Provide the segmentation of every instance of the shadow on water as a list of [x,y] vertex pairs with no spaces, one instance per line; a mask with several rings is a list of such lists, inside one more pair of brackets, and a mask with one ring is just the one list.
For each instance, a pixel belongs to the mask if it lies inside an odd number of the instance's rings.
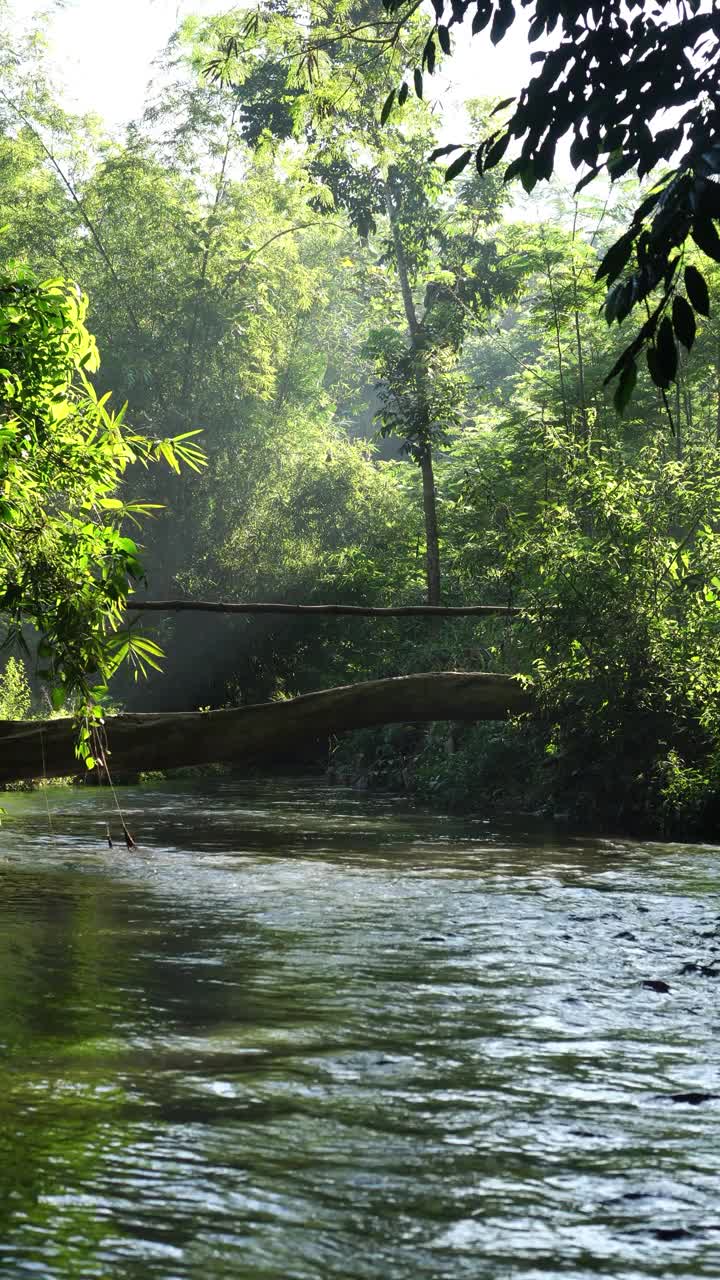
[[720,1076],[717,1059],[720,977],[717,850],[614,841],[559,841],[548,831],[414,813],[398,802],[304,784],[221,782],[126,789],[121,799],[141,848],[135,855],[104,846],[108,793],[65,791],[10,796],[0,840],[0,1061],[0,1276],[62,1280],[312,1280],[443,1280],[448,1277],[716,1276],[720,1257]]

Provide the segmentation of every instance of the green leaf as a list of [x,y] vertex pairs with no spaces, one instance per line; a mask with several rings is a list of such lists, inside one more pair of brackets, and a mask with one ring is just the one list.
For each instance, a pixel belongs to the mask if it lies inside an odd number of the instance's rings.
[[52,707],[55,711],[59,711],[65,703],[66,691],[63,686],[55,686],[51,691],[50,695]]

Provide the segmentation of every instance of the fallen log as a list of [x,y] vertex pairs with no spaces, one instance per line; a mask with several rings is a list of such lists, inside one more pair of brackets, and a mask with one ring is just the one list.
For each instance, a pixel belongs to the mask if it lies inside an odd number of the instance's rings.
[[[284,755],[302,743],[351,729],[403,722],[500,720],[532,709],[532,697],[517,677],[505,674],[444,672],[416,674],[333,688],[287,700],[208,712],[121,714],[107,719],[105,726],[112,770],[116,774],[223,762],[251,764]],[[0,720],[0,784],[29,778],[63,776],[76,773],[80,767],[74,753],[74,724],[69,718],[31,722]]]
[[131,597],[126,608],[127,613],[134,611],[167,613],[188,612],[205,612],[254,615],[263,614],[278,614],[314,617],[330,616],[443,618],[448,617],[481,617],[496,616],[515,617],[523,611],[518,607],[492,604],[465,606],[435,606],[423,605],[378,607],[340,604],[292,604],[277,602],[227,602],[184,600],[149,600],[136,601]]

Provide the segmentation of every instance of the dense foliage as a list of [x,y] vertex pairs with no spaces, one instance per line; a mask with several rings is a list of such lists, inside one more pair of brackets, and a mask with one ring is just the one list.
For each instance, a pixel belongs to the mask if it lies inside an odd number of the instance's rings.
[[29,623],[37,634],[43,676],[50,682],[52,705],[59,710],[69,693],[89,699],[91,677],[103,686],[124,656],[141,665],[156,663],[157,645],[121,628],[130,583],[144,575],[136,542],[125,533],[125,525],[148,513],[148,504],[119,498],[115,494],[129,464],[163,459],[177,470],[179,457],[197,467],[200,452],[188,439],[151,439],[123,427],[124,409],[115,415],[108,407],[109,394],[99,397],[89,377],[99,369],[96,346],[84,324],[87,302],[77,288],[60,279],[39,282],[25,267],[9,267],[0,279],[0,351],[2,391],[0,418],[0,600],[6,627],[6,643],[24,642],[23,627]]
[[[621,326],[606,323],[601,266],[633,211],[665,176],[655,169],[642,186],[626,172],[602,198],[568,194],[560,183],[511,207],[498,172],[459,166],[454,183],[423,161],[439,140],[431,109],[408,94],[402,115],[377,108],[389,66],[380,59],[361,77],[362,49],[326,47],[316,67],[287,71],[298,32],[293,12],[278,4],[273,23],[235,14],[186,22],[172,42],[149,109],[120,142],[61,110],[34,46],[1,68],[0,221],[9,268],[5,283],[3,464],[22,477],[0,525],[5,623],[17,638],[29,621],[41,635],[40,679],[61,692],[109,673],[128,636],[118,628],[134,582],[147,572],[153,595],[364,603],[502,603],[522,609],[516,621],[202,619],[163,620],[151,633],[168,658],[143,686],[115,677],[112,695],[133,706],[176,708],[275,698],[361,679],[423,670],[490,669],[520,672],[535,686],[540,718],[494,727],[406,726],[356,735],[332,745],[334,774],[463,805],[510,804],[689,833],[713,828],[720,798],[720,451],[720,332],[715,318],[720,276],[697,244],[684,247],[683,270],[693,289],[693,340],[675,351],[674,383],[641,373],[619,416],[605,377],[628,345]],[[209,464],[203,472],[128,473],[133,460],[175,457],[198,427]],[[468,107],[468,128],[492,135],[492,103]],[[126,525],[160,501],[145,549]],[[206,75],[214,58],[228,71],[215,82]],[[676,332],[691,323],[680,305]]]

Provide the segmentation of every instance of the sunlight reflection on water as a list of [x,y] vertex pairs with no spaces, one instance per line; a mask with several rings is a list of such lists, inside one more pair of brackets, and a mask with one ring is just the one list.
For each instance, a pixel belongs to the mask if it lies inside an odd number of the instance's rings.
[[123,791],[128,823],[143,847],[134,855],[104,846],[107,793],[50,791],[51,836],[43,796],[11,795],[0,844],[3,909],[0,927],[0,1051],[5,1069],[0,1132],[0,1275],[48,1280],[326,1280],[495,1280],[499,1277],[714,1277],[720,1269],[720,1142],[718,862],[716,849],[602,840],[560,840],[547,831],[415,813],[396,803],[300,782],[244,784],[224,781]]

